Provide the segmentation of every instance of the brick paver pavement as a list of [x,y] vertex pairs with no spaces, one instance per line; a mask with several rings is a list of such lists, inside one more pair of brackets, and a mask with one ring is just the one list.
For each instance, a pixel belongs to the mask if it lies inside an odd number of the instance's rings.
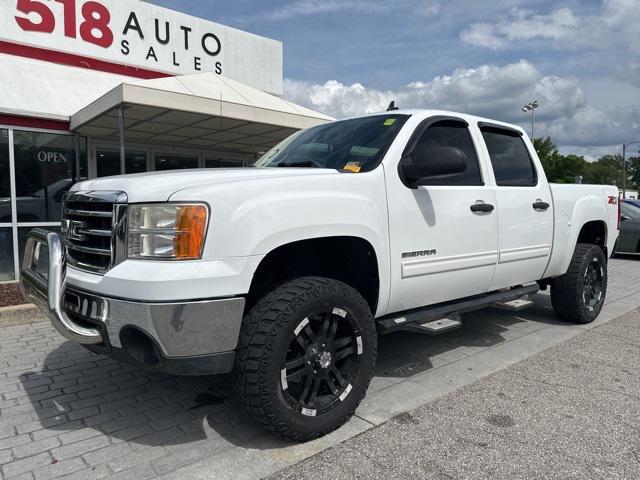
[[[91,353],[59,336],[47,321],[25,325],[0,327],[0,479],[43,479],[61,477],[88,479],[108,477],[140,480],[171,474],[177,478],[202,477],[194,467],[219,457],[222,471],[211,471],[209,478],[259,478],[371,426],[367,421],[358,418],[342,429],[343,433],[315,446],[292,446],[265,432],[248,418],[231,394],[228,377],[173,377],[121,364],[105,357]],[[543,304],[535,321],[505,312],[476,313],[465,316],[464,329],[435,338],[400,333],[381,338],[379,365],[369,393],[380,392],[391,385],[414,379],[416,375],[445,366],[558,323]],[[620,301],[639,293],[640,259],[612,260],[609,302]],[[267,452],[263,464],[245,460],[245,455],[256,451]]]

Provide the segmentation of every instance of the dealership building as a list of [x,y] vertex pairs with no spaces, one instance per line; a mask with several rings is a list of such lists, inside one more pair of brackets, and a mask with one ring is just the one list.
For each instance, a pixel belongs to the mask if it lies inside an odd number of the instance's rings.
[[59,230],[62,196],[77,180],[126,173],[194,168],[219,168],[240,167],[252,164],[259,155],[299,129],[326,122],[330,118],[283,99],[283,48],[280,42],[136,0],[20,0],[0,3],[0,143],[0,282],[17,280],[27,232],[36,226]]

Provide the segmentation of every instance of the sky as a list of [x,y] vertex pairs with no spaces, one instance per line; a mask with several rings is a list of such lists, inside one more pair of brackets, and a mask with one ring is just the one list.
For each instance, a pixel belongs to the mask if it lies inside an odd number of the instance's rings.
[[402,108],[433,108],[460,111],[520,124],[530,131],[530,118],[520,107],[534,100],[541,102],[536,114],[535,136],[550,136],[563,153],[584,155],[591,160],[608,153],[621,153],[622,144],[640,140],[640,0],[557,1],[553,0],[300,0],[289,1],[153,0],[156,4],[282,41],[284,45],[285,98],[338,118],[383,111],[392,99]]

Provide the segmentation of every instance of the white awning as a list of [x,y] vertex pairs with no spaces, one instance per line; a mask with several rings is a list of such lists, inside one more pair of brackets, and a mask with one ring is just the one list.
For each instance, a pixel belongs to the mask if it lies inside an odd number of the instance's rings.
[[68,122],[72,114],[130,78],[118,75],[30,59],[0,53],[0,69],[2,73],[2,88],[0,88],[0,113]]
[[124,108],[126,141],[160,142],[255,153],[269,148],[295,131],[332,120],[327,116],[292,103],[283,99],[213,73],[191,75],[150,80],[127,80],[71,116],[71,129],[82,135],[118,138],[118,108]]

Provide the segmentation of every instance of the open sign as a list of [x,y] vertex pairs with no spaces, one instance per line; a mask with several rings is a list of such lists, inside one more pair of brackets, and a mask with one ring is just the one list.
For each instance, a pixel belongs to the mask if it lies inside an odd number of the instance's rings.
[[42,164],[52,165],[61,164],[67,164],[67,157],[66,153],[62,152],[42,150],[37,150],[34,155],[37,161]]

